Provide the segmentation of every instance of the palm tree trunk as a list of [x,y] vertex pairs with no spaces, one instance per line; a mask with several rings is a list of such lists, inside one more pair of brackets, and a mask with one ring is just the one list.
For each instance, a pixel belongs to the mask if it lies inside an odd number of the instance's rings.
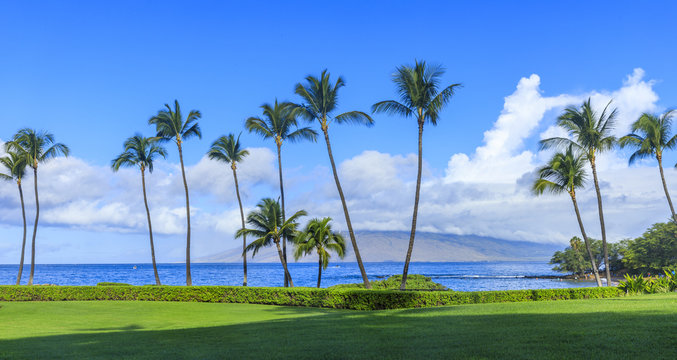
[[318,269],[318,273],[317,288],[320,288],[321,283],[322,267],[322,256],[318,254],[319,258]]
[[147,199],[145,179],[145,172],[143,168],[141,169],[142,179],[142,185],[144,200],[145,207],[147,215],[148,224],[150,241],[150,245],[154,274],[156,282],[156,285],[160,286],[161,284],[157,268],[155,255],[154,248],[153,234],[150,213]]
[[372,287],[368,279],[364,265],[358,248],[346,202],[338,176],[334,160],[327,128],[323,124],[323,130],[327,146],[328,153],[333,173],[334,178],[340,198],[342,203],[344,215],[346,222],[349,234],[358,265],[362,276],[364,285],[366,289],[371,289]]
[[279,243],[279,239],[278,241],[275,241],[275,242],[281,262],[282,263],[285,275],[285,279],[288,279],[291,287],[294,287],[292,279],[290,274],[288,270],[287,263],[283,256],[282,250]]
[[[282,216],[282,220],[283,224],[286,220],[285,213],[285,202],[283,186],[283,179],[281,165],[281,144],[277,143],[278,164],[279,174],[280,192],[281,196]],[[286,236],[283,235],[282,240],[282,253],[284,258],[285,264],[287,260]],[[287,272],[285,272],[284,287],[289,287],[289,280],[290,280],[287,276]]]
[[422,144],[423,122],[422,118],[419,122],[418,151],[418,162],[417,179],[415,195],[415,201],[412,219],[412,225],[409,243],[403,271],[402,282],[399,290],[405,290],[407,277],[408,273],[408,269],[413,249],[415,236],[420,191],[422,168]]
[[592,169],[595,188],[597,197],[600,222],[605,265],[605,273],[607,282],[607,286],[611,286],[611,279],[607,244],[606,237],[605,225],[603,211],[602,199],[597,176],[594,154],[590,160],[591,165]]
[[[235,164],[233,163],[232,167],[237,198],[239,206],[241,217],[242,229],[246,228],[245,227],[245,219],[243,211],[243,208],[239,191],[238,179],[237,178]],[[243,286],[247,287],[247,267],[246,244],[246,234],[243,234],[243,267],[244,275]]]
[[578,222],[585,244],[590,260],[592,270],[598,287],[601,287],[602,285],[599,275],[597,266],[595,263],[594,257],[590,245],[589,240],[585,231],[582,221],[574,192],[570,193],[574,207]]
[[664,171],[662,165],[662,157],[661,155],[657,155],[657,159],[658,161],[661,178],[665,194],[670,208],[673,220],[673,221],[677,222],[677,216],[674,209],[668,190],[664,175]]
[[187,226],[187,234],[186,257],[186,282],[187,286],[192,286],[192,281],[190,265],[191,232],[190,215],[189,195],[182,153],[182,148],[180,140],[177,142],[180,159],[182,175],[185,190],[186,202]]
[[35,268],[35,261],[36,239],[37,229],[39,217],[39,203],[38,188],[37,181],[38,183],[37,170],[37,165],[33,166],[34,174],[34,189],[36,205],[36,215],[35,219],[32,239],[31,262],[31,266],[28,285],[33,285],[34,272]]
[[24,199],[22,189],[21,182],[19,179],[18,183],[18,187],[20,195],[21,205],[22,210],[23,228],[23,237],[20,262],[16,285],[20,285],[23,270],[25,254],[26,238],[27,228],[25,210]]

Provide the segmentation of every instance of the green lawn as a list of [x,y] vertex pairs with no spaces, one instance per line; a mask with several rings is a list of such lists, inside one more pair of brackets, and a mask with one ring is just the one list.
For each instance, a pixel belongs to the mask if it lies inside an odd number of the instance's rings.
[[468,305],[436,308],[364,312],[356,311],[239,304],[100,301],[84,302],[0,302],[0,358],[61,358],[76,359],[146,358],[155,359],[194,358],[204,359],[213,358],[365,358],[423,359],[456,358],[559,359],[578,358],[677,359],[677,293],[608,299]]

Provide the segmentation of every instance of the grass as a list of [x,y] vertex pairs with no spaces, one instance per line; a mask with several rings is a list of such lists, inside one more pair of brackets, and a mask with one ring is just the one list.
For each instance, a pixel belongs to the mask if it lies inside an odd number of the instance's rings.
[[221,358],[309,358],[364,358],[422,359],[445,358],[492,358],[533,359],[592,358],[677,359],[677,293],[607,299],[468,305],[435,308],[362,312],[356,311],[240,304],[102,301],[80,302],[0,302],[0,358],[128,359]]

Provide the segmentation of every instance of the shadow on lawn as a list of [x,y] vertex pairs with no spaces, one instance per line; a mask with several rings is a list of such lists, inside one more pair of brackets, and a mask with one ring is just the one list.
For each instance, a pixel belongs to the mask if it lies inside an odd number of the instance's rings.
[[67,358],[71,359],[112,358],[173,359],[182,358],[214,359],[269,358],[365,358],[435,359],[440,358],[582,358],[630,358],[677,359],[677,313],[635,312],[606,312],[578,314],[528,314],[468,315],[445,308],[376,312],[334,311],[315,309],[273,307],[269,311],[287,315],[302,313],[308,316],[279,320],[212,327],[146,331],[133,324],[116,328],[95,330],[115,330],[111,332],[62,335],[0,341],[0,358]]

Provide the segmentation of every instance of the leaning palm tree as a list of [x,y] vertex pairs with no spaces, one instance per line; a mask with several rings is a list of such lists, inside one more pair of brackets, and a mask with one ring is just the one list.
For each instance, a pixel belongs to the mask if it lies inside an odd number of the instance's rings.
[[322,219],[315,218],[310,220],[303,231],[296,237],[296,247],[294,255],[295,259],[297,260],[304,255],[309,255],[315,252],[318,254],[318,269],[317,288],[320,288],[321,280],[322,270],[327,268],[330,256],[329,251],[335,252],[340,258],[344,258],[346,246],[343,236],[339,233],[333,231],[330,223],[332,219],[329,216]]
[[538,169],[538,178],[533,185],[533,190],[536,195],[540,195],[547,191],[555,194],[568,193],[571,198],[580,228],[590,260],[593,273],[598,286],[602,286],[598,271],[590,245],[590,241],[585,231],[576,199],[576,190],[583,187],[587,176],[584,169],[585,163],[585,156],[580,154],[575,154],[573,146],[570,146],[565,153],[556,153],[548,164]]
[[319,78],[312,76],[306,76],[307,85],[297,84],[295,89],[295,93],[303,98],[305,104],[299,106],[300,114],[309,121],[317,121],[324,134],[325,138],[329,157],[337,190],[342,203],[344,215],[351,241],[364,284],[367,289],[371,288],[361,257],[357,244],[346,202],[338,176],[336,167],[333,156],[328,132],[329,124],[333,121],[338,124],[347,123],[354,123],[369,126],[373,125],[373,120],[370,116],[363,112],[357,111],[351,111],[332,116],[331,114],[336,108],[338,100],[338,90],[345,85],[344,80],[340,76],[332,86],[330,80],[330,75],[325,69]]
[[429,121],[435,127],[439,118],[439,114],[442,109],[451,99],[455,91],[461,84],[451,84],[439,92],[440,78],[445,70],[439,66],[429,66],[424,62],[416,61],[414,67],[406,65],[398,67],[393,77],[400,98],[400,102],[393,100],[380,101],[372,106],[373,113],[384,113],[406,117],[415,117],[418,127],[418,167],[414,206],[410,239],[404,266],[400,289],[405,290],[409,264],[413,248],[415,236],[420,191],[422,167],[422,139],[424,124]]
[[279,202],[270,198],[264,198],[257,206],[257,210],[250,212],[247,217],[247,223],[252,227],[240,229],[236,234],[236,238],[243,237],[249,235],[255,238],[245,249],[244,256],[247,251],[253,251],[252,257],[262,248],[275,244],[282,265],[284,270],[285,278],[293,288],[293,281],[288,270],[287,262],[283,255],[280,243],[284,238],[289,239],[293,241],[297,235],[298,219],[308,214],[304,210],[298,211],[289,218],[283,221],[281,208]]
[[19,268],[16,285],[20,285],[23,270],[25,254],[26,238],[27,229],[24,200],[22,186],[22,180],[25,175],[27,165],[25,157],[15,151],[11,151],[5,156],[0,159],[0,164],[7,170],[7,174],[0,173],[0,178],[9,181],[16,181],[19,191],[23,223],[23,236]]
[[[277,98],[273,105],[267,104],[262,105],[263,113],[263,118],[259,117],[251,117],[246,120],[245,126],[250,133],[256,133],[265,138],[274,139],[277,149],[280,191],[280,195],[282,204],[282,221],[284,222],[286,218],[285,213],[285,200],[282,171],[281,150],[284,141],[296,142],[302,140],[316,141],[317,133],[312,129],[308,127],[299,128],[297,120],[298,112],[295,105],[289,102],[278,103]],[[283,238],[283,255],[286,263],[287,258],[286,243],[288,239]],[[288,287],[288,279],[285,279],[284,285]]]
[[201,118],[201,113],[196,110],[191,110],[185,119],[183,118],[178,101],[175,99],[174,110],[167,104],[165,104],[165,109],[159,111],[157,115],[152,117],[149,121],[149,125],[156,125],[157,137],[165,141],[174,140],[177,146],[180,160],[183,182],[185,191],[186,205],[187,227],[186,264],[186,282],[187,286],[192,286],[192,280],[190,266],[191,232],[189,192],[187,184],[183,159],[182,147],[183,141],[196,136],[201,139],[201,131],[197,120]]
[[[213,142],[208,153],[207,153],[210,159],[223,162],[230,164],[233,174],[236,193],[241,216],[242,229],[245,229],[245,219],[239,189],[237,174],[237,163],[242,162],[244,158],[250,153],[246,150],[241,148],[240,140],[240,134],[236,139],[232,133],[226,136],[222,136]],[[243,235],[243,269],[244,273],[243,286],[247,286],[247,262],[245,248],[246,250],[246,235]]]
[[39,216],[38,174],[38,167],[40,163],[44,163],[51,159],[60,155],[68,156],[69,152],[69,148],[65,145],[60,143],[56,143],[53,134],[45,131],[38,131],[29,128],[25,128],[20,130],[13,136],[12,140],[5,144],[7,152],[17,152],[33,170],[34,180],[34,189],[36,205],[36,214],[34,224],[32,239],[31,267],[28,284],[32,286],[34,277],[35,261],[36,239]]
[[124,144],[124,152],[122,153],[112,161],[112,168],[116,173],[122,167],[129,167],[138,166],[141,172],[142,186],[145,208],[147,216],[152,261],[156,285],[161,285],[156,263],[151,218],[147,198],[145,178],[145,174],[146,168],[150,174],[153,172],[153,162],[155,157],[159,156],[166,157],[166,150],[161,146],[156,143],[157,138],[146,138],[139,134],[135,134],[134,136],[127,139]]
[[611,133],[615,124],[618,109],[609,110],[610,100],[601,113],[594,111],[589,98],[580,107],[570,106],[565,109],[563,114],[558,117],[557,124],[568,132],[573,139],[557,137],[541,140],[541,148],[545,149],[553,147],[566,148],[571,147],[579,153],[584,154],[591,167],[597,198],[603,248],[607,286],[611,286],[611,280],[605,224],[603,212],[603,207],[596,166],[596,154],[613,148],[617,140]]
[[631,164],[637,160],[653,156],[657,160],[663,187],[671,213],[673,221],[677,221],[677,217],[668,190],[664,175],[662,162],[664,149],[673,149],[677,144],[677,134],[670,137],[672,120],[675,112],[671,110],[660,116],[646,113],[642,114],[639,119],[634,122],[631,127],[631,133],[618,140],[621,147],[631,147],[637,149],[631,156],[629,160]]

